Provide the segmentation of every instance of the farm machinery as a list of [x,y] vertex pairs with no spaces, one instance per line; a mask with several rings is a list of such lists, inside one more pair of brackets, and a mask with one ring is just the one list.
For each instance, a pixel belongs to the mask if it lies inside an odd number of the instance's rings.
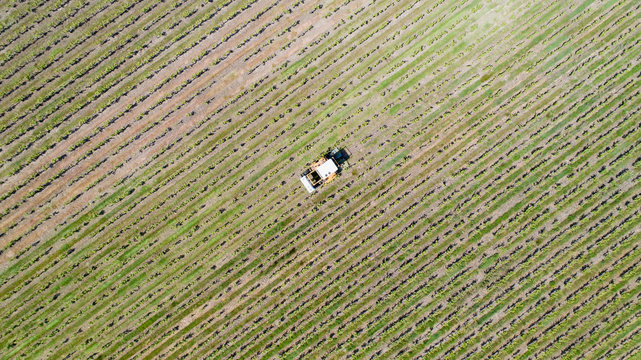
[[340,172],[343,165],[349,157],[348,152],[344,149],[339,150],[335,148],[322,156],[312,164],[311,164],[307,170],[301,174],[300,180],[307,191],[311,193],[323,185],[328,183],[335,179]]

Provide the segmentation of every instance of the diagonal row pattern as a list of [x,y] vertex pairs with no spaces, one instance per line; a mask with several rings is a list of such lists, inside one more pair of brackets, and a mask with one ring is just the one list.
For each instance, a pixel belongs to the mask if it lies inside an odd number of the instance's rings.
[[[639,354],[641,199],[641,45],[641,4],[623,0],[525,1],[462,0],[404,0],[284,1],[280,0],[123,2],[122,1],[5,2],[0,6],[0,237],[0,358],[199,358],[226,359],[425,358],[429,359],[634,358]],[[310,196],[300,187],[297,175],[328,147],[346,147],[352,155],[340,177]]]

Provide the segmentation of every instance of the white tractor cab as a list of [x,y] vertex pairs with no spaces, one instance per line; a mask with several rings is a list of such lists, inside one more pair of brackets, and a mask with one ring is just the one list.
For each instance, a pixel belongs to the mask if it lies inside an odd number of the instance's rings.
[[340,171],[340,166],[346,161],[349,156],[345,150],[334,149],[315,162],[301,175],[300,180],[307,191],[311,193],[324,184],[328,183],[336,177]]

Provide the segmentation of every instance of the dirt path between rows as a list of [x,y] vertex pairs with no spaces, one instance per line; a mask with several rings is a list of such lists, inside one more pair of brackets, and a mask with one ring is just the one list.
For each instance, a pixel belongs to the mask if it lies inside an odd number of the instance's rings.
[[[233,53],[226,61],[227,66],[219,69],[208,76],[203,76],[188,86],[193,92],[186,90],[170,102],[153,110],[162,114],[214,80],[216,84],[173,115],[164,123],[154,128],[142,137],[128,146],[134,146],[155,138],[169,127],[173,128],[167,135],[145,150],[129,159],[127,165],[117,170],[115,174],[103,180],[100,185],[91,189],[67,206],[50,209],[59,212],[26,236],[13,248],[0,256],[0,264],[4,263],[9,257],[35,241],[53,235],[53,227],[99,196],[102,191],[121,179],[134,173],[159,150],[181,136],[188,129],[205,117],[206,110],[217,108],[255,82],[269,74],[277,65],[294,57],[296,53],[334,25],[331,21],[321,18],[320,11],[310,15],[307,11],[298,11],[303,14],[296,28],[301,30],[313,25],[314,27],[285,50],[279,50],[280,42],[270,45],[271,49],[276,51],[276,56],[248,76],[247,72],[272,53],[265,51],[261,52],[264,56],[245,63],[239,61],[255,49],[247,48],[243,51]],[[72,191],[63,191],[59,199],[58,195],[67,183],[113,151],[121,142],[112,141],[109,147],[105,146],[91,156],[92,162],[86,162],[85,166],[78,165],[25,204],[22,212],[14,212],[0,223],[4,227],[24,215],[19,225],[8,232],[0,245],[5,246],[8,241],[36,224],[48,214],[41,210],[31,215],[24,216],[26,212],[49,199],[55,198],[57,204],[61,204],[75,195],[98,178],[131,155],[125,148],[115,156],[110,158],[92,173],[75,184]],[[169,84],[179,84],[207,66],[212,61],[234,45],[227,43]],[[93,127],[86,126],[71,138],[56,147],[57,152],[50,153],[42,162],[49,161],[65,151],[74,142],[93,131]],[[159,93],[144,102],[137,112],[131,112],[109,127],[114,129],[134,120],[148,104],[152,104],[163,95]],[[149,89],[164,76],[176,70],[166,69],[148,81],[135,92],[127,96],[128,100],[134,99]],[[219,35],[180,57],[186,59],[199,53],[212,43],[217,43]],[[65,167],[75,159],[69,158],[38,177],[43,180]],[[107,137],[108,132],[104,132],[78,149],[79,155]],[[137,133],[149,123],[144,122],[118,136],[121,141]],[[260,44],[281,29],[274,29],[251,42]],[[108,113],[104,113],[99,116],[96,123],[100,120],[106,121],[117,113],[118,109],[113,108]],[[295,31],[282,38],[282,42],[292,40],[296,35]],[[207,99],[214,98],[209,105],[200,105],[199,99]],[[284,27],[290,24],[292,17],[282,21]],[[184,118],[192,111],[196,111],[195,116]],[[182,62],[178,61],[172,65],[176,69]],[[20,194],[16,193],[9,199],[16,199]],[[246,28],[241,34],[252,31]],[[252,16],[246,13],[244,19]],[[152,118],[151,112],[147,117]]]

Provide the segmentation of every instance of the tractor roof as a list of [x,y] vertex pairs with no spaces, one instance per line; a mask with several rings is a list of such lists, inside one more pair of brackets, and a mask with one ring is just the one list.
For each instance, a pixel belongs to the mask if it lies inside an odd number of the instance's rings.
[[337,172],[338,168],[336,164],[332,159],[328,159],[316,169],[317,172],[321,177],[324,180],[332,174],[336,172]]

